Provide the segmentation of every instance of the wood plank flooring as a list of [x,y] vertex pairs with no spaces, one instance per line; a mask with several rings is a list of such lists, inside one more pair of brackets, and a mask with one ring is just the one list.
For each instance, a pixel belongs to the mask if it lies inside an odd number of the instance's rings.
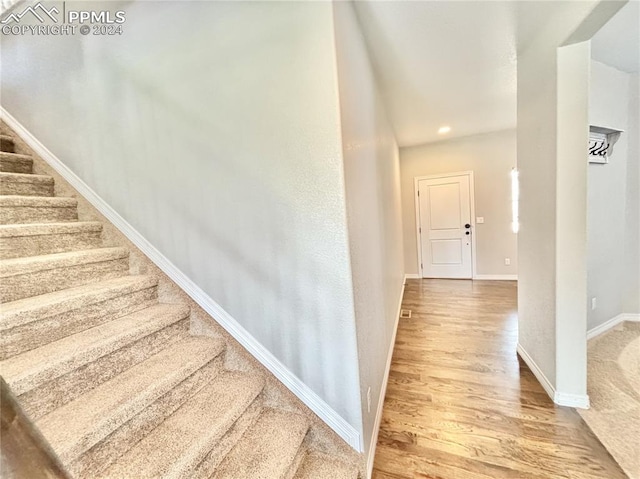
[[408,280],[403,301],[403,309],[412,309],[412,319],[400,319],[374,465],[373,479],[535,479],[580,478],[625,479],[624,473],[574,410],[555,406],[526,365],[520,362],[516,354],[517,336],[516,282],[504,282],[449,280]]

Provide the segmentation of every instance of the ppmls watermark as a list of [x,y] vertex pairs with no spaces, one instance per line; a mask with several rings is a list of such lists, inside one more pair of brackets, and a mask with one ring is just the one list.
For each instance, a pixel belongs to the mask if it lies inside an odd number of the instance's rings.
[[86,35],[121,35],[123,31],[123,25],[126,19],[125,12],[121,10],[115,11],[103,10],[99,11],[89,10],[77,10],[67,9],[67,2],[61,2],[60,7],[54,6],[47,8],[40,1],[33,6],[29,5],[21,11],[7,14],[0,21],[2,35],[73,35],[77,34]]

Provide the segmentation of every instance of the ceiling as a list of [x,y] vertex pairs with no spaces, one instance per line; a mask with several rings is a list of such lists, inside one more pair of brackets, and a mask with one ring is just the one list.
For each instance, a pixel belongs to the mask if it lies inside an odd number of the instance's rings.
[[640,69],[640,0],[631,0],[594,35],[592,42],[592,58],[626,72],[633,73],[638,73]]
[[446,124],[452,128],[447,138],[514,127],[516,119],[516,47],[512,9],[508,2],[356,2],[358,16],[372,56],[399,145],[406,146],[442,139],[436,131]]
[[[368,46],[398,143],[402,147],[516,127],[517,113],[517,50],[525,48],[543,29],[552,17],[559,19],[576,4],[570,1],[486,1],[383,1],[355,2],[357,14]],[[444,135],[437,134],[442,126],[450,126],[450,132]]]

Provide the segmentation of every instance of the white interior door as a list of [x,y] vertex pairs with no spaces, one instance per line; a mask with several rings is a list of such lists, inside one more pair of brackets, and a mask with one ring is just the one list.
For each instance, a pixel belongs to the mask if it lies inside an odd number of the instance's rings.
[[470,175],[464,175],[418,180],[419,232],[421,255],[421,272],[423,278],[472,278],[472,245]]

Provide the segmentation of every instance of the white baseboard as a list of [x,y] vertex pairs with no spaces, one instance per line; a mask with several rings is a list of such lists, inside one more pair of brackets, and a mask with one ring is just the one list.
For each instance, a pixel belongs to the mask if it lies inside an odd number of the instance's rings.
[[606,332],[625,321],[640,322],[640,314],[623,313],[616,316],[598,326],[591,329],[587,332],[587,338],[588,340],[596,337]]
[[556,405],[587,409],[589,408],[589,399],[588,395],[578,395],[557,391],[533,359],[518,342],[517,349],[518,354],[527,365],[538,380],[543,388]]
[[527,365],[538,380],[551,399],[554,400],[556,392],[554,387],[551,383],[546,376],[531,357],[522,346],[519,342],[517,348],[517,353]]
[[391,342],[389,348],[383,381],[380,392],[377,411],[369,449],[369,454],[367,460],[367,478],[371,479],[374,464],[375,454],[378,438],[383,412],[383,408],[390,371],[395,344],[404,293],[404,285],[403,283],[401,290],[395,322]]
[[484,275],[476,274],[473,279],[476,280],[481,280],[504,281],[517,281],[518,277],[518,275],[517,274],[513,275],[488,275],[482,274]]
[[405,275],[405,280],[410,279],[421,279],[421,276],[417,273],[408,273],[406,274]]
[[29,146],[117,228],[173,281],[181,288],[236,340],[266,368],[356,451],[363,452],[362,435],[320,397],[296,376],[227,312],[181,271],[111,207],[79,177],[65,165],[19,122],[0,105],[1,117]]
[[561,406],[573,407],[574,408],[589,409],[590,405],[589,395],[580,395],[558,392],[560,391],[556,391],[553,399],[555,403]]
[[[475,275],[472,280],[482,280],[505,281],[517,281],[519,275],[515,274],[516,275]],[[421,275],[417,273],[405,273],[405,280],[410,279],[422,279]]]
[[[518,274],[478,274],[473,277],[474,280],[479,281],[518,281]],[[423,279],[418,273],[407,273],[403,276],[405,280],[410,279]]]

